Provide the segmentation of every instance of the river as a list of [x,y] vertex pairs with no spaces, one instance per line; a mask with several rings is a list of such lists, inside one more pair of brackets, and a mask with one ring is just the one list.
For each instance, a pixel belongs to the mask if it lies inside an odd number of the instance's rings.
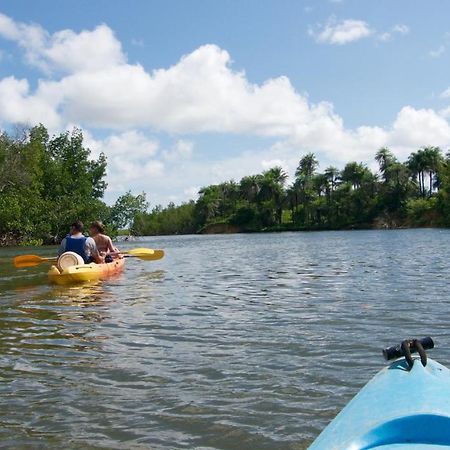
[[166,258],[152,263],[129,258],[124,274],[99,285],[65,288],[48,285],[45,266],[16,270],[11,264],[11,257],[21,252],[50,256],[55,248],[0,248],[0,445],[7,448],[144,449],[303,449],[370,378],[384,365],[380,350],[407,337],[434,336],[437,346],[431,355],[443,364],[450,365],[450,230],[426,230],[369,231],[166,237],[144,238],[125,247],[142,246],[166,249]]

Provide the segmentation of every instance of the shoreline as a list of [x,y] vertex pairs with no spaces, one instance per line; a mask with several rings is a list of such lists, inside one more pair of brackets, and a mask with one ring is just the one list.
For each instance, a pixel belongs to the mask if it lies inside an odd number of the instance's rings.
[[[275,227],[258,230],[251,230],[239,229],[233,226],[232,229],[221,231],[214,231],[206,230],[196,233],[179,233],[167,234],[141,235],[133,235],[133,237],[138,239],[142,237],[159,237],[182,236],[201,236],[243,234],[263,234],[291,232],[302,232],[306,233],[317,232],[346,231],[366,231],[370,230],[385,231],[420,229],[434,229],[445,230],[450,228],[448,227],[431,224],[426,226],[417,226],[413,225],[409,226],[404,225],[395,227],[359,226],[343,228],[327,228],[315,227],[305,228],[283,227]],[[7,244],[0,244],[0,248],[11,248],[15,247],[20,248],[43,247],[56,246],[59,244],[48,244],[44,243],[37,245],[27,244],[9,243]],[[114,242],[126,242],[122,240],[119,241],[114,240]],[[136,242],[135,240],[128,242]]]

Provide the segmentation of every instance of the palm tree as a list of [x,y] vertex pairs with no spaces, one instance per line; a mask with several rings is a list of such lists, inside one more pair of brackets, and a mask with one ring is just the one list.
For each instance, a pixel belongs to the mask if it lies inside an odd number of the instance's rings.
[[285,200],[287,205],[291,211],[291,217],[293,223],[295,218],[296,213],[298,210],[298,192],[295,186],[295,184],[293,184],[287,188],[285,195]]
[[340,174],[340,172],[337,168],[333,166],[329,166],[329,167],[325,169],[324,174],[327,178],[331,186],[331,191],[334,191],[336,187]]
[[197,202],[197,206],[199,215],[205,223],[217,216],[219,214],[221,203],[221,195],[219,187],[216,185],[212,185],[199,189],[199,198]]
[[318,166],[318,161],[313,153],[309,153],[304,156],[301,159],[295,173],[296,180],[295,185],[299,193],[299,200],[303,205],[305,214],[304,215],[306,223],[309,223],[311,219],[310,205],[313,197],[313,193],[312,178]]
[[287,175],[281,167],[277,166],[264,172],[263,172],[261,180],[261,188],[260,193],[262,200],[271,203],[271,208],[274,212],[275,219],[278,224],[281,225],[282,219],[282,214],[284,199],[284,185],[287,179]]
[[349,183],[353,189],[358,189],[361,185],[365,175],[370,171],[364,164],[355,162],[349,162],[344,168],[341,174],[342,181]]
[[424,166],[422,151],[418,150],[420,151],[411,153],[407,161],[407,166],[411,173],[413,180],[418,180],[419,190],[419,195],[424,196],[423,170]]
[[438,147],[426,147],[421,151],[423,151],[424,169],[428,171],[429,177],[429,195],[431,196],[433,192],[434,184],[434,180],[436,177],[440,167],[443,161],[442,150]]
[[239,189],[240,197],[245,200],[251,203],[256,201],[258,197],[260,190],[260,176],[256,175],[252,175],[250,176],[246,176],[242,178],[239,185]]
[[379,149],[374,159],[378,162],[381,174],[382,174],[383,178],[386,183],[389,181],[389,167],[398,162],[394,155],[388,148],[384,147],[384,148]]
[[[426,195],[427,189],[430,197],[432,195],[435,181],[439,170],[443,162],[442,150],[438,147],[425,147],[411,154],[407,162],[408,167],[411,171],[413,178],[418,179],[419,185],[419,192],[423,199]],[[429,187],[427,188],[425,184],[425,173],[428,173],[429,179]]]
[[328,197],[330,190],[330,186],[328,177],[324,174],[318,174],[313,177],[312,181],[313,187],[318,196],[321,197],[324,192]]
[[295,173],[296,178],[304,177],[305,178],[311,177],[313,175],[319,164],[314,154],[313,153],[309,153],[304,156],[301,159]]

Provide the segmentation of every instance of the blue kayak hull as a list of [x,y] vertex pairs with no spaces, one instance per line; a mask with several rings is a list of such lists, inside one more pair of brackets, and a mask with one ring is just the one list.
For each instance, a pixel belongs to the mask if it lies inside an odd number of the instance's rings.
[[429,358],[426,368],[417,359],[410,372],[404,359],[395,362],[378,373],[350,402],[323,431],[310,447],[310,450],[357,450],[378,449],[382,450],[395,449],[440,449],[450,446],[450,370]]

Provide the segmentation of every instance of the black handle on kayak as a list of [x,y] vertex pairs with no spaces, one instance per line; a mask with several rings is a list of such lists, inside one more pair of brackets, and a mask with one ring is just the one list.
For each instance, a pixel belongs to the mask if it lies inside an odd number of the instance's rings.
[[[383,350],[383,355],[386,360],[390,360],[406,356],[402,344],[398,344],[400,345],[389,347]],[[430,337],[425,337],[418,340],[422,346],[424,350],[426,350],[434,348],[434,340]],[[418,350],[415,348],[411,348],[409,352],[414,353]]]

